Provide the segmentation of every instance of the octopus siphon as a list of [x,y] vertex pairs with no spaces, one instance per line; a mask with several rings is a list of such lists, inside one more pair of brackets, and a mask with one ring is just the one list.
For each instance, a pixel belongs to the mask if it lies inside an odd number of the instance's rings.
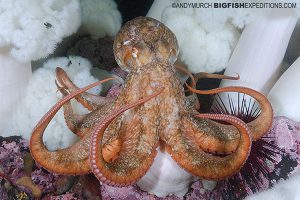
[[[195,176],[207,179],[216,180],[224,179],[237,173],[246,161],[251,149],[252,140],[256,140],[262,137],[270,127],[273,115],[271,105],[265,96],[258,92],[249,88],[241,87],[227,87],[208,90],[197,90],[191,84],[186,87],[192,92],[200,94],[214,94],[222,92],[238,92],[246,94],[254,98],[260,104],[261,112],[257,119],[247,123],[233,116],[222,114],[199,113],[197,109],[199,105],[197,99],[190,96],[185,96],[185,90],[176,73],[175,63],[178,53],[178,45],[175,35],[163,24],[155,19],[144,17],[138,17],[126,23],[116,36],[113,47],[116,61],[121,68],[129,72],[119,94],[116,98],[97,96],[86,91],[101,83],[112,80],[112,78],[97,82],[81,89],[75,85],[61,68],[56,68],[57,86],[64,97],[45,114],[33,130],[30,142],[30,150],[35,161],[48,170],[60,174],[76,175],[92,173],[103,183],[114,186],[124,186],[132,184],[139,180],[150,168],[157,153],[157,148],[163,148],[176,161],[179,166]],[[63,107],[66,125],[81,139],[70,147],[53,151],[49,151],[44,144],[42,139],[44,131],[54,116],[61,107]],[[89,114],[81,115],[74,113],[70,101],[73,97],[89,110]],[[205,78],[211,75],[203,73]],[[223,153],[227,156],[217,156]]]

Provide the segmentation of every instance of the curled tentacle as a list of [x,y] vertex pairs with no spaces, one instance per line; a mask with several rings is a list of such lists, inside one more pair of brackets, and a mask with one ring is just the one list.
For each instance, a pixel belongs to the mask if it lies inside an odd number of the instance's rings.
[[63,107],[64,114],[64,118],[67,125],[70,130],[79,137],[82,138],[83,138],[86,133],[80,130],[81,129],[81,125],[84,121],[88,115],[87,114],[81,115],[74,113],[73,109],[70,102],[67,102]]
[[83,138],[70,147],[63,149],[57,150],[52,152],[48,151],[42,140],[44,131],[54,116],[61,107],[67,102],[76,96],[95,86],[113,79],[115,78],[109,78],[104,80],[97,82],[78,90],[73,93],[69,94],[62,99],[51,108],[42,118],[38,123],[34,129],[30,141],[30,149],[33,159],[38,163],[46,169],[53,172],[63,174],[84,174],[89,173],[90,169],[88,161],[89,147],[90,138],[88,134]]
[[[204,78],[211,79],[219,79],[234,80],[239,80],[240,78],[239,74],[236,75],[238,76],[219,75],[221,74],[212,74],[204,72],[199,72],[201,73],[198,73],[194,75],[195,81],[197,84],[197,81]],[[196,87],[196,85],[192,86],[195,87]]]
[[[69,129],[75,134],[81,138],[82,138],[91,131],[91,129],[99,120],[100,119],[104,118],[105,116],[110,110],[113,104],[113,102],[109,102],[105,103],[101,106],[103,108],[100,110],[96,110],[88,114],[84,114],[80,115],[75,113],[73,109],[70,101],[67,101],[63,106],[64,115],[65,121]],[[64,97],[68,95],[69,91],[64,87],[60,86],[57,82],[55,82],[59,91],[63,94]]]
[[[189,129],[189,138],[195,142],[201,149],[207,152],[221,154],[229,154],[235,152],[238,146],[240,138],[240,135],[238,131],[235,127],[231,125],[227,125],[216,122],[209,119],[201,119],[191,116],[189,117],[184,117],[182,120],[183,128]],[[184,135],[187,132],[183,132]]]
[[[196,95],[195,94],[191,94],[191,95],[185,97],[186,107],[188,111],[194,112],[200,109],[200,103]],[[178,64],[174,64],[175,68],[181,72],[187,75],[191,78],[192,85],[195,86],[196,86],[196,80],[195,80],[193,75],[184,67]],[[189,90],[185,90],[186,93]]]
[[218,79],[235,80],[239,80],[240,78],[239,74],[238,73],[236,77],[232,76],[224,75],[217,74],[213,74],[204,72],[197,73],[194,75],[185,68],[184,67],[179,65],[175,65],[176,69],[184,73],[190,77],[192,83],[191,83],[190,87],[195,88],[198,81],[199,80],[204,78],[213,79]]
[[[140,120],[134,117],[130,120],[134,123],[124,123],[128,126],[125,129],[126,132],[130,131],[132,132],[128,134],[132,134],[137,135],[140,141],[138,145],[134,142],[128,141],[124,141],[129,147],[125,148],[119,156],[115,158],[113,162],[106,162],[103,157],[102,147],[102,138],[104,132],[111,122],[124,112],[129,109],[140,105],[162,93],[163,89],[162,90],[137,101],[121,107],[115,110],[111,113],[104,119],[100,123],[96,125],[95,129],[91,137],[90,156],[90,163],[92,171],[99,180],[104,183],[115,186],[122,186],[129,185],[135,182],[145,174],[151,165],[157,152],[155,149],[158,144],[158,137],[153,134],[149,137],[145,137],[144,133],[137,130],[141,127],[136,126],[135,120]],[[150,140],[151,145],[144,151],[145,147],[143,146],[148,144]],[[120,149],[116,149],[117,152]],[[139,132],[137,134],[134,132]]]
[[223,157],[214,156],[206,153],[201,149],[197,145],[193,140],[190,140],[189,136],[193,134],[193,130],[189,129],[189,127],[185,127],[181,130],[183,133],[182,135],[178,134],[173,136],[171,140],[165,141],[166,143],[167,150],[172,157],[179,165],[187,170],[191,173],[197,176],[207,179],[211,179],[215,180],[222,179],[234,175],[242,167],[246,160],[249,154],[251,147],[251,143],[250,130],[244,122],[237,118],[232,116],[219,114],[199,114],[195,116],[197,117],[206,118],[225,121],[231,124],[237,128],[240,133],[240,138],[237,150],[233,153],[227,156]]
[[[65,121],[69,129],[75,134],[79,137],[82,138],[84,137],[84,132],[80,131],[80,127],[84,120],[87,116],[86,114],[84,115],[80,115],[75,113],[73,109],[70,101],[68,101],[63,105],[64,117]],[[63,97],[67,96],[70,93],[63,87],[58,85],[57,81],[55,81],[55,83],[59,91],[62,93]]]
[[185,74],[189,76],[192,82],[191,86],[194,87],[195,87],[197,82],[196,81],[195,77],[193,76],[191,72],[190,72],[184,67],[180,65],[176,64],[177,65],[174,65],[176,69]]
[[[198,81],[199,80],[203,78],[222,79],[233,80],[237,80],[240,78],[238,74],[237,75],[236,77],[230,76],[225,75],[213,74],[202,72],[198,73],[194,75],[188,71],[185,67],[182,66],[177,64],[176,66],[175,64],[175,68],[181,72],[189,76],[191,80],[191,84],[190,87],[195,88]],[[194,104],[190,107],[188,104],[188,109],[192,111],[199,110],[200,108],[200,103],[196,95],[191,95],[186,97],[186,101],[187,101],[189,105],[190,100],[193,100],[192,104]]]
[[[100,96],[92,94],[87,92],[83,92],[83,93],[75,97],[76,100],[89,110],[94,110],[99,106],[101,106],[109,102],[113,101],[113,98],[105,97]],[[79,89],[70,79],[66,73],[62,68],[57,67],[56,70],[56,78],[60,85],[64,88],[66,88],[69,93],[72,93],[78,90]]]
[[238,92],[246,94],[254,98],[259,104],[261,108],[261,112],[259,116],[254,120],[251,122],[247,123],[252,133],[252,137],[254,141],[262,137],[269,129],[272,123],[273,116],[273,112],[272,107],[270,103],[266,97],[262,94],[252,89],[244,87],[228,87],[220,88],[209,90],[198,90],[194,89],[188,85],[186,84],[189,90],[190,90],[195,93],[200,94],[214,94],[222,92]]

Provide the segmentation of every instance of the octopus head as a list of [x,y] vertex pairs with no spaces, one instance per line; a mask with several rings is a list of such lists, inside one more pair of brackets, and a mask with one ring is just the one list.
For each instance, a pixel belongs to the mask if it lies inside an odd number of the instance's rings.
[[147,17],[138,17],[126,23],[118,33],[114,42],[114,51],[116,60],[122,69],[128,71],[132,69],[136,69],[145,66],[150,63],[157,59],[164,62],[164,61],[169,62],[172,64],[176,61],[178,53],[178,47],[177,40],[175,36],[169,28],[168,28],[162,23],[154,19]]

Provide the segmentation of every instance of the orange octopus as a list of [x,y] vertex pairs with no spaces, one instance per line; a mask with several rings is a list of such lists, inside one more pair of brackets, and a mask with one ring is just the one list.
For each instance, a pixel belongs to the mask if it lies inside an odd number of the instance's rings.
[[[59,91],[65,96],[49,110],[36,126],[33,131],[30,142],[31,153],[36,162],[48,170],[56,173],[74,175],[92,173],[103,183],[115,186],[123,186],[132,184],[138,180],[147,172],[154,160],[159,145],[165,149],[179,165],[193,175],[207,179],[219,180],[233,175],[238,172],[245,162],[251,149],[252,140],[257,140],[268,130],[272,122],[272,107],[265,96],[254,90],[243,87],[227,87],[204,91],[194,89],[195,83],[191,86],[187,85],[188,89],[195,93],[204,94],[213,94],[221,92],[240,92],[250,95],[260,104],[261,112],[258,118],[247,124],[235,117],[222,114],[201,114],[197,111],[198,103],[193,96],[185,96],[184,88],[176,74],[174,65],[178,52],[178,47],[175,35],[163,24],[157,20],[145,17],[138,17],[126,23],[117,35],[114,44],[114,53],[117,62],[122,69],[129,72],[119,96],[115,98],[102,97],[85,92],[90,88],[98,84],[111,80],[111,78],[95,83],[81,89],[74,85],[62,69],[57,68],[57,84]],[[79,141],[67,148],[54,151],[48,151],[42,140],[44,130],[56,113],[62,106],[67,126],[80,137]],[[69,99],[74,98],[92,112],[85,115],[78,115],[73,112]],[[232,78],[220,75],[211,75],[203,73],[201,77],[212,78]],[[221,157],[210,153],[215,152],[227,154]],[[216,121],[223,121],[228,124],[221,123]]]

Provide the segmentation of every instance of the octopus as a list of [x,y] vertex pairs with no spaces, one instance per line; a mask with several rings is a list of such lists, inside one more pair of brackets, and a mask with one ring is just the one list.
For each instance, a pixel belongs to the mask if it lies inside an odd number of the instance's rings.
[[[132,184],[139,180],[148,170],[153,162],[159,148],[169,153],[178,165],[195,176],[207,179],[217,180],[224,179],[237,173],[246,161],[251,149],[252,141],[261,138],[271,125],[273,116],[271,104],[263,94],[246,87],[227,87],[208,90],[195,90],[195,84],[190,85],[186,84],[192,95],[186,96],[184,87],[176,73],[177,68],[186,73],[191,74],[174,65],[178,55],[178,46],[176,37],[164,24],[154,19],[146,17],[138,17],[126,23],[118,33],[115,39],[113,48],[116,61],[121,68],[129,72],[118,96],[114,98],[95,95],[86,91],[91,88],[114,78],[109,78],[92,84],[83,88],[78,88],[61,68],[56,68],[56,84],[63,97],[41,119],[33,130],[30,142],[30,150],[35,161],[49,171],[60,174],[77,175],[92,173],[103,183],[114,186],[124,186]],[[251,122],[246,123],[232,115],[204,113],[198,112],[199,104],[194,94],[216,94],[221,92],[238,92],[246,94],[252,97],[260,104],[261,114]],[[67,148],[49,151],[43,142],[43,133],[49,123],[57,112],[62,106],[66,123],[70,130],[80,138],[76,143]],[[91,112],[84,115],[79,115],[73,110],[70,101],[74,98]],[[200,78],[234,78],[225,76],[202,73]]]

